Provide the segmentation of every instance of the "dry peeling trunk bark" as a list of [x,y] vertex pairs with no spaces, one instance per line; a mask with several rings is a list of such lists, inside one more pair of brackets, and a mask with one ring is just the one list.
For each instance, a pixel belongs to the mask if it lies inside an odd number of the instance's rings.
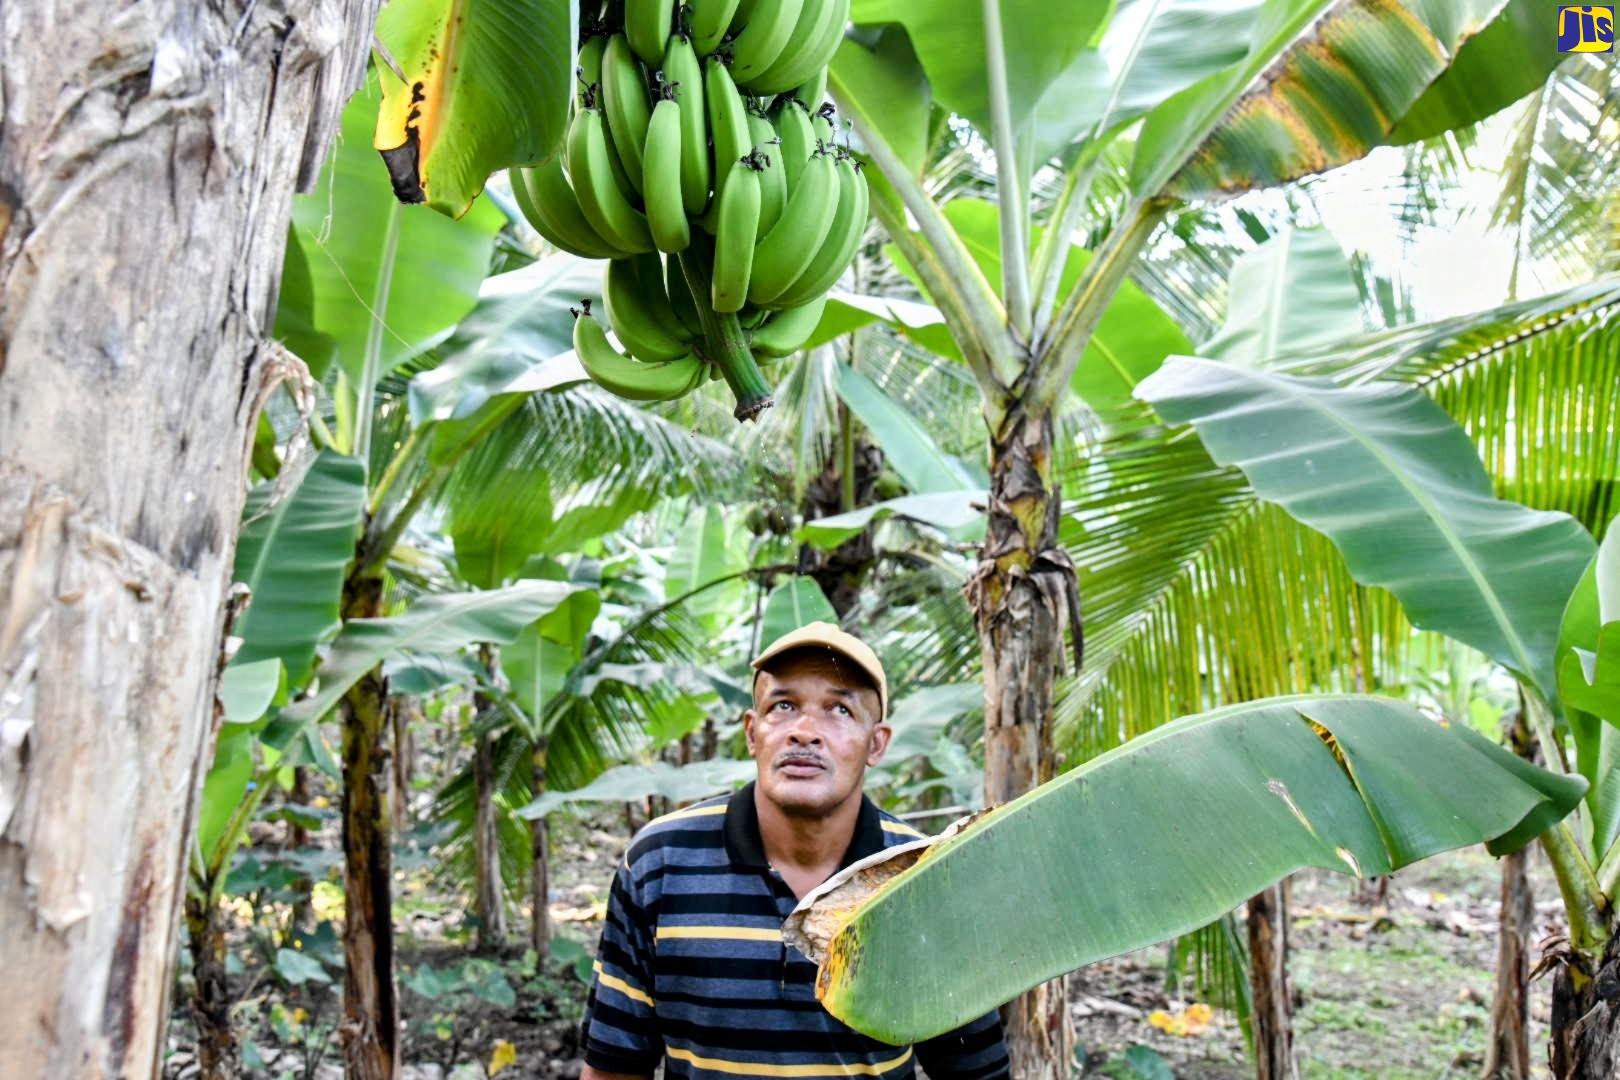
[[1594,972],[1586,968],[1585,962],[1571,951],[1556,966],[1552,990],[1550,1063],[1553,1080],[1611,1080],[1620,1074],[1620,931],[1611,926],[1611,935]]
[[[1078,607],[1072,565],[1056,537],[1061,498],[1051,483],[1052,439],[1050,417],[1016,414],[993,441],[987,533],[976,572],[965,590],[977,621],[986,685],[985,709],[986,805],[1006,803],[1055,774],[1056,763],[1051,752],[1050,714],[1054,682],[1063,658],[1064,623]],[[1062,977],[1031,990],[1002,1009],[1014,1074],[1022,1080],[1068,1080],[1074,1040]]]
[[[343,838],[345,861],[345,900],[344,939],[346,966],[342,1044],[347,1080],[397,1080],[399,1073],[399,1005],[393,965],[391,815],[389,809],[389,766],[385,740],[389,727],[386,686],[379,666],[370,671],[348,691],[342,702]],[[345,584],[343,619],[374,618],[381,613],[381,580],[368,576]]]
[[[1501,859],[1502,882],[1497,958],[1489,1038],[1481,1080],[1528,1080],[1530,1073],[1530,1046],[1528,1023],[1529,952],[1535,929],[1534,899],[1527,873],[1529,849],[1522,849]],[[1521,709],[1505,734],[1513,752],[1533,762],[1538,761],[1537,744]]]
[[226,969],[226,939],[218,902],[197,892],[188,890],[185,900],[185,914],[193,961],[193,1018],[197,1033],[197,1051],[201,1080],[235,1080],[240,1074],[239,1046],[230,1018],[230,997]]
[[313,177],[347,93],[360,81],[376,0],[131,0],[114,8],[85,0],[30,0],[0,4],[0,939],[6,972],[28,975],[0,980],[0,1075],[8,1077],[143,1078],[157,1071],[183,894],[183,867],[211,730],[220,634],[256,410],[276,365],[261,345],[271,321],[294,188]]
[[1287,879],[1250,898],[1247,909],[1248,941],[1250,950],[1254,1055],[1256,1080],[1298,1080],[1298,1068],[1293,1050],[1290,990],[1287,975],[1288,929]]

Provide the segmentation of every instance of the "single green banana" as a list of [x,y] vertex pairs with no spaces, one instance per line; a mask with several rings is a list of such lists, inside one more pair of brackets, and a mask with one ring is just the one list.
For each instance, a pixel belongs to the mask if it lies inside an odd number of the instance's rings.
[[676,5],[674,0],[624,0],[624,29],[629,46],[639,58],[651,67],[655,67],[661,62],[666,41],[672,31]]
[[576,61],[575,107],[582,107],[588,87],[601,83],[603,62],[608,36],[601,34],[596,34],[589,37],[579,46]]
[[783,97],[778,99],[772,111],[773,124],[781,141],[779,148],[785,183],[790,193],[797,185],[798,181],[816,148],[816,140],[806,107],[795,99]]
[[739,86],[745,86],[771,66],[790,40],[805,0],[756,0],[741,29],[731,43],[732,59],[732,77]]
[[673,400],[689,393],[703,383],[707,376],[706,365],[698,356],[689,354],[675,360],[647,363],[625,355],[612,346],[599,322],[587,314],[576,317],[573,333],[575,353],[586,372],[594,382],[619,397],[637,401],[656,401]]
[[510,169],[510,177],[514,198],[525,217],[542,237],[557,248],[584,258],[617,258],[627,254],[612,245],[597,232],[583,215],[577,198],[569,183],[561,154],[557,154],[540,166]]
[[691,237],[684,201],[681,169],[683,136],[680,106],[673,98],[665,98],[654,107],[646,138],[643,195],[649,227],[655,244],[659,250],[668,253],[677,253],[690,243]]
[[635,209],[621,190],[613,173],[605,118],[598,109],[587,107],[579,110],[570,126],[567,140],[569,177],[585,218],[606,241],[621,250],[632,253],[653,250],[654,245],[645,215]]
[[819,106],[811,106],[811,116],[812,130],[815,138],[826,145],[829,150],[836,145],[836,137],[835,110],[830,102],[825,102]]
[[[696,338],[674,310],[665,282],[664,257],[655,251],[633,256],[635,265],[639,294],[646,309],[655,319],[666,334],[684,342],[692,343]],[[671,261],[680,262],[677,256]]]
[[711,293],[711,307],[717,313],[733,313],[739,311],[746,300],[757,234],[761,195],[760,174],[750,161],[740,159],[731,169],[719,196]]
[[627,177],[638,195],[644,191],[643,151],[650,119],[650,109],[646,79],[625,35],[616,33],[607,40],[602,66],[601,103],[613,147],[617,152]]
[[704,330],[697,304],[678,257],[671,257],[665,261],[666,292],[671,308],[684,328],[695,339],[703,336]]
[[818,110],[826,99],[828,72],[827,66],[823,66],[792,91],[792,95],[804,104],[809,112],[813,113]]
[[748,88],[753,93],[774,94],[788,91],[799,85],[829,64],[842,38],[850,11],[850,0],[806,0],[789,43],[770,67],[749,81]]
[[680,174],[684,205],[688,216],[695,217],[702,214],[708,206],[712,169],[709,153],[708,118],[705,107],[705,91],[702,67],[690,40],[677,34],[669,38],[663,60],[662,75],[667,92],[672,92],[680,108],[681,124],[681,163]]
[[751,334],[750,345],[756,354],[774,358],[788,356],[802,348],[819,325],[827,303],[827,293],[822,295],[804,305],[775,313],[769,321]]
[[786,309],[801,306],[826,293],[838,280],[851,261],[865,236],[869,203],[867,183],[854,160],[840,155],[837,166],[839,188],[837,213],[820,250],[799,278],[772,301],[771,306]]
[[748,119],[752,149],[762,160],[765,169],[761,174],[761,207],[758,227],[761,238],[774,226],[780,217],[787,199],[787,189],[785,173],[782,167],[780,141],[773,126],[762,116],[749,112]]
[[714,152],[712,163],[716,202],[722,193],[724,184],[737,163],[750,152],[751,144],[748,120],[744,99],[737,89],[725,64],[712,55],[705,63],[705,97]]
[[757,244],[750,273],[748,298],[751,303],[762,305],[772,302],[798,280],[822,248],[838,210],[840,181],[835,161],[829,153],[817,153],[808,163],[779,220]]
[[692,42],[698,57],[706,57],[715,51],[727,33],[739,5],[739,0],[690,0],[690,26]]
[[692,352],[692,338],[680,327],[681,336],[675,336],[661,321],[659,308],[673,326],[680,326],[666,299],[661,270],[655,280],[656,296],[650,295],[637,259],[616,259],[611,261],[604,276],[603,295],[608,325],[631,356],[645,362],[673,360]]

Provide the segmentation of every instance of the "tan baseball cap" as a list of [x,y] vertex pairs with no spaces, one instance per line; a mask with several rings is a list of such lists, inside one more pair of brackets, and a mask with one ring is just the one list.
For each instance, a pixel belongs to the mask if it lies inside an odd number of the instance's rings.
[[880,705],[879,720],[886,718],[887,704],[887,686],[885,673],[875,652],[864,642],[831,623],[817,620],[783,635],[768,645],[752,662],[751,667],[758,672],[773,658],[791,649],[810,647],[826,648],[848,658],[870,677],[877,690]]

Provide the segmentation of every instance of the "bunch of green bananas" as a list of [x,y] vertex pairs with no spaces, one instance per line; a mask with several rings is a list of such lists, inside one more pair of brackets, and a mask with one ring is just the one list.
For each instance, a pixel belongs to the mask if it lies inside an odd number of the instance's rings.
[[843,35],[851,0],[615,0],[602,13],[585,10],[586,32],[578,53],[579,88],[563,152],[544,164],[512,171],[514,195],[524,215],[550,244],[583,257],[609,260],[604,282],[605,327],[585,306],[575,323],[575,350],[591,378],[616,394],[638,400],[668,400],[689,393],[710,377],[724,377],[736,396],[738,419],[751,418],[772,402],[758,363],[796,352],[816,329],[829,291],[858,249],[867,224],[868,190],[858,161],[836,143],[832,105],[823,103],[828,64]]

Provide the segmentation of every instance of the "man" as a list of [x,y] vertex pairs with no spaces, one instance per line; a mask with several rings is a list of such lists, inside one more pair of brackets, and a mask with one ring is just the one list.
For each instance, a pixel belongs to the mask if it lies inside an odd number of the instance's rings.
[[782,636],[754,659],[753,707],[743,715],[747,746],[757,765],[757,779],[733,795],[715,798],[656,820],[636,834],[614,880],[584,1027],[584,1080],[634,1080],[649,1077],[662,1060],[666,1077],[730,1080],[740,1076],[813,1078],[851,1076],[906,1080],[919,1064],[932,1080],[991,1080],[1008,1075],[1008,1061],[997,1013],[910,1048],[887,1045],[856,1032],[826,1013],[814,996],[815,965],[783,942],[780,926],[802,895],[854,860],[921,835],[878,808],[861,793],[865,769],[879,762],[890,739],[886,677],[874,652],[862,642],[829,623],[817,622]]

